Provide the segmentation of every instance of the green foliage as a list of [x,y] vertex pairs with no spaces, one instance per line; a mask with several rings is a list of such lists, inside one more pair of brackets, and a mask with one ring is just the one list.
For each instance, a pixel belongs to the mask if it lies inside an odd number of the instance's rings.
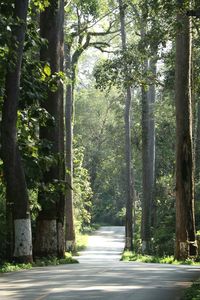
[[51,257],[48,258],[36,259],[32,266],[35,267],[51,266],[54,265],[54,266],[64,264],[69,264],[78,263],[78,261],[72,257],[71,253],[66,252],[64,258]]
[[109,94],[97,91],[92,87],[89,89],[81,89],[76,99],[76,105],[75,109],[76,113],[76,119],[74,131],[76,137],[78,136],[77,142],[83,147],[84,153],[84,164],[89,172],[93,193],[92,204],[93,202],[92,215],[92,222],[105,223],[122,224],[122,218],[118,213],[124,206],[124,201],[123,162],[123,106],[121,103],[121,99],[115,90]]
[[[142,71],[143,56],[139,55],[137,48],[134,45],[125,51],[121,52],[116,52],[114,59],[107,59],[99,62],[94,71],[94,75],[96,80],[96,87],[102,90],[109,89],[114,86],[120,87],[124,86],[124,87],[132,85],[134,86],[147,84],[148,79]],[[150,73],[149,78],[150,80]]]
[[87,247],[88,241],[88,234],[84,233],[82,233],[79,231],[76,236],[76,250],[77,252],[82,251]]
[[7,263],[7,262],[0,266],[0,273],[14,272],[22,270],[30,269],[33,267],[37,267],[54,266],[64,264],[69,264],[78,263],[78,261],[72,257],[71,253],[67,253],[66,251],[64,258],[51,257],[49,258],[37,259],[31,264],[32,263],[24,264],[17,264]]
[[184,294],[184,296],[180,299],[183,300],[199,300],[200,298],[200,284],[199,280],[198,280],[194,282],[191,287],[188,288]]
[[2,163],[0,166],[0,265],[2,261],[6,254],[6,203],[5,199],[6,197],[5,193],[5,189],[4,185],[2,181]]
[[0,267],[0,273],[14,272],[22,270],[30,269],[32,268],[32,264],[28,263],[30,264],[19,264],[15,265],[11,263],[5,263],[1,266]]
[[145,255],[134,253],[136,252],[125,251],[122,255],[122,256],[121,260],[126,261],[134,261],[148,263],[152,263],[171,264],[175,264],[194,265],[199,265],[199,263],[191,259],[188,259],[184,261],[178,261],[174,259],[174,256],[167,256],[161,257],[157,256]]
[[86,15],[89,15],[97,17],[99,13],[100,5],[98,0],[77,0],[75,1],[74,1],[77,6],[81,11],[83,13]]
[[50,0],[32,0],[31,3],[32,6],[34,7],[34,6],[40,11],[44,11],[46,7],[47,8],[50,4]]
[[154,203],[156,212],[156,217],[154,229],[153,233],[152,246],[153,252],[160,256],[167,255],[171,255],[174,253],[175,231],[175,197],[173,189],[174,178],[170,176],[162,176],[157,179],[156,192],[156,202]]
[[77,147],[75,142],[74,155],[74,199],[75,215],[76,225],[77,229],[82,230],[83,230],[84,227],[89,225],[91,220],[91,215],[92,203],[91,201],[93,194],[91,187],[88,171],[83,165],[84,157],[84,148],[79,146],[80,147]]

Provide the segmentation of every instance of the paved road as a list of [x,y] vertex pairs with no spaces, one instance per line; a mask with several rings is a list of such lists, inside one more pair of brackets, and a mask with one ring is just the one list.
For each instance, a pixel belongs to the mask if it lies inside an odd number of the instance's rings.
[[41,268],[2,275],[0,277],[0,300],[18,299],[35,300],[58,300],[62,299],[71,300],[179,300],[184,288],[190,284],[190,280],[200,277],[200,267],[162,265],[156,264],[128,263],[119,261],[120,252],[123,248],[123,233],[124,229],[119,227],[103,227],[97,233],[97,235],[90,238],[88,251],[83,252],[79,259],[80,264]]

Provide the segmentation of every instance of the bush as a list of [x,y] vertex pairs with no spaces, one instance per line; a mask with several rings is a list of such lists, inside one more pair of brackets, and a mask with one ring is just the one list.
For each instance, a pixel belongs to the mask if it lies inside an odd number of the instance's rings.
[[200,282],[198,281],[197,281],[193,283],[191,287],[187,289],[182,299],[183,300],[199,300],[200,298]]

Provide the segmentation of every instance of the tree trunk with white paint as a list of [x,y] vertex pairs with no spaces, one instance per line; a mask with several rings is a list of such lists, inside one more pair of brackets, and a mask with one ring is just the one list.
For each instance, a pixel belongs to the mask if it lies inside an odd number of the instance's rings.
[[[51,149],[45,148],[44,151],[46,151],[45,155],[54,155],[54,160],[49,168],[43,170],[43,182],[45,186],[45,189],[40,188],[39,195],[39,202],[41,206],[41,210],[38,215],[36,222],[36,236],[34,248],[34,254],[39,257],[50,256],[57,256],[62,242],[59,232],[59,239],[58,236],[58,229],[60,232],[61,222],[57,227],[58,212],[61,202],[59,188],[57,184],[60,180],[61,173],[60,170],[60,162],[62,161],[63,153],[60,153],[62,145],[60,140],[61,136],[61,127],[62,107],[63,103],[61,97],[60,82],[58,79],[55,83],[57,88],[53,90],[50,87],[47,92],[47,98],[42,102],[42,106],[50,115],[53,119],[53,123],[40,126],[40,137],[41,141],[51,143]],[[63,7],[62,0],[50,0],[49,6],[41,13],[40,20],[40,36],[48,41],[48,45],[43,45],[40,52],[40,59],[43,64],[49,63],[51,71],[51,76],[60,72],[61,66],[61,47],[62,16],[62,11]],[[54,191],[49,191],[49,184],[53,186]],[[64,217],[59,216],[59,220],[63,222]]]
[[[13,213],[14,245],[10,244],[10,253],[16,261],[26,263],[32,261],[32,240],[30,216],[29,202],[24,170],[17,142],[17,115],[20,86],[20,78],[24,41],[26,29],[26,22],[28,6],[28,0],[19,0],[14,2],[13,11],[15,22],[18,24],[12,26],[12,33],[10,47],[10,62],[12,62],[12,67],[8,66],[5,83],[5,92],[2,113],[2,125],[1,129],[2,139],[2,154],[4,173],[6,185],[7,207],[9,211],[7,214],[11,220]],[[10,235],[12,238],[12,224],[11,224],[9,237]]]

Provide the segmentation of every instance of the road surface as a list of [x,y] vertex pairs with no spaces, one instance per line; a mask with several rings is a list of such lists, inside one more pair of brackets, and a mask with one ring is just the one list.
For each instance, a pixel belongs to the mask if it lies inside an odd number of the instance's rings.
[[191,280],[200,277],[200,267],[181,266],[139,263],[133,262],[120,262],[119,260],[123,245],[124,227],[102,227],[95,235],[90,237],[88,250],[83,252],[79,258],[80,264],[64,265],[52,267],[46,267],[0,275],[0,300],[18,299],[35,300],[58,300],[62,299],[71,300],[179,300],[185,287],[189,286]]

